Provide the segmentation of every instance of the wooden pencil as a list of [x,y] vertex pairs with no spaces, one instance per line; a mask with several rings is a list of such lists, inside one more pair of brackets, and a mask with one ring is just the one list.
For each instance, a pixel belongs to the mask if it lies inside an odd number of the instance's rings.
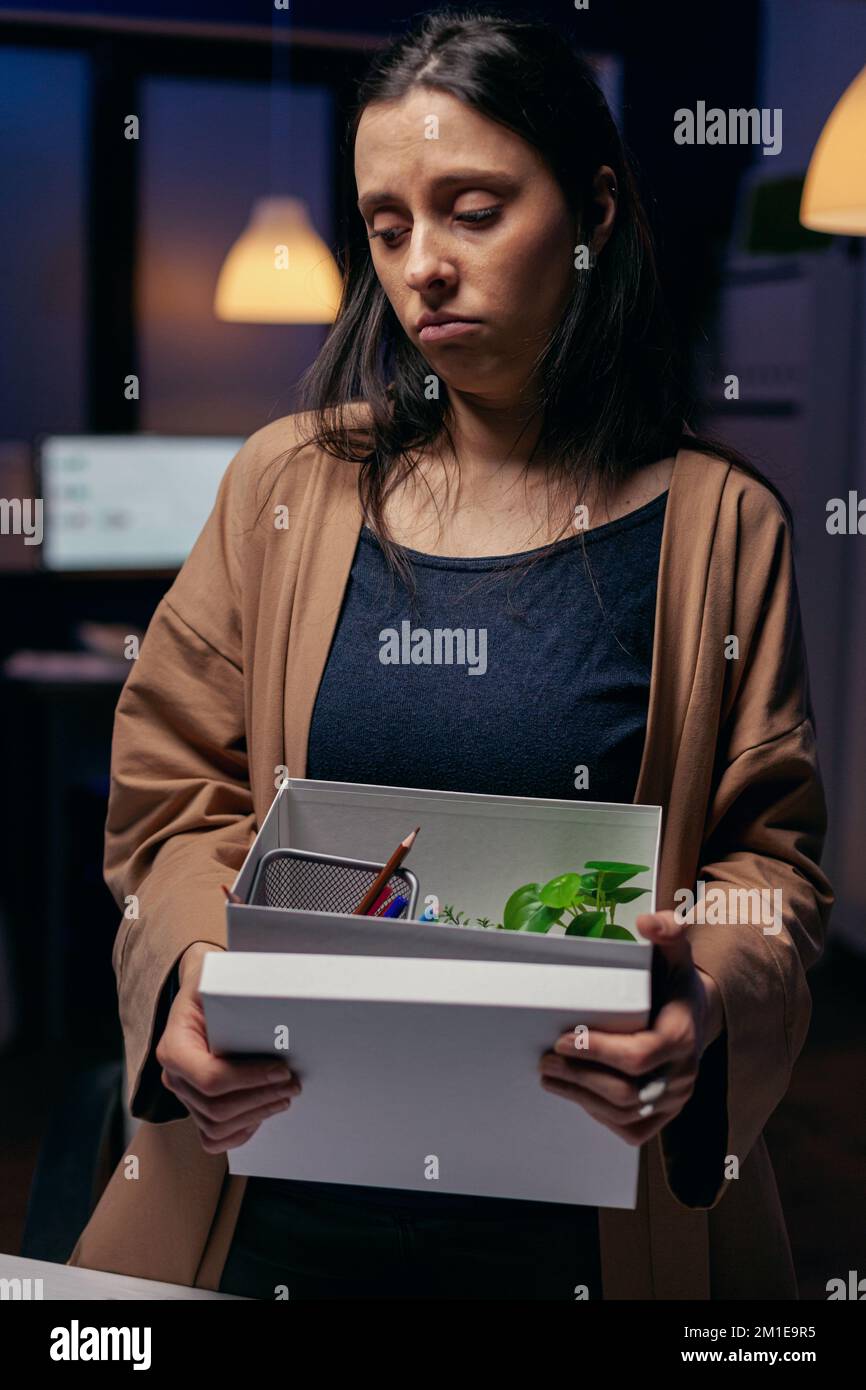
[[391,876],[399,866],[412,846],[420,829],[420,825],[403,839],[397,847],[363,896],[352,915],[366,915],[370,907],[376,900],[382,887],[386,884]]

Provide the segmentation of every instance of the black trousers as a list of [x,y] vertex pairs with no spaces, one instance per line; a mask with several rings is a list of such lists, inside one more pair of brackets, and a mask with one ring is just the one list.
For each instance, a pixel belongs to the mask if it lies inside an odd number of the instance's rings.
[[219,1290],[258,1299],[545,1299],[602,1298],[597,1208],[432,1194],[251,1178],[248,1183]]

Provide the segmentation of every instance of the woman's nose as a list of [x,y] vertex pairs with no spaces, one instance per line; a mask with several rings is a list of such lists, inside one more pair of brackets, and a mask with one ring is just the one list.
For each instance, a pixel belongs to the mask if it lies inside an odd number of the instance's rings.
[[408,287],[419,292],[434,286],[451,285],[456,282],[457,274],[455,267],[443,254],[443,249],[433,235],[421,233],[416,224],[410,245],[409,253],[404,268],[405,281]]

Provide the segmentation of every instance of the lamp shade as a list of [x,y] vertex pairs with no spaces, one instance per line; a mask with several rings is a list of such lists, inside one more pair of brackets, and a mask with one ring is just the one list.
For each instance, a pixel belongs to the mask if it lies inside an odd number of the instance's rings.
[[246,228],[229,250],[218,278],[213,310],[220,320],[264,323],[332,323],[335,317],[341,294],[341,277],[332,253],[310,223],[306,203],[295,197],[266,197],[255,202]]
[[842,95],[827,120],[811,158],[804,185],[800,208],[800,220],[803,225],[814,230],[847,235],[866,235],[866,68],[864,68]]

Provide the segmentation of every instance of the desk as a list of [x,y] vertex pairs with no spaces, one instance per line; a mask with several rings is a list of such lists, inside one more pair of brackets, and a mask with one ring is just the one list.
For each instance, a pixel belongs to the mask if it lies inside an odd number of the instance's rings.
[[252,1301],[237,1296],[112,1273],[36,1260],[0,1253],[0,1279],[22,1281],[22,1287],[14,1296],[8,1288],[2,1301],[17,1297],[39,1302],[37,1280],[42,1280],[41,1300],[48,1301],[166,1301]]

